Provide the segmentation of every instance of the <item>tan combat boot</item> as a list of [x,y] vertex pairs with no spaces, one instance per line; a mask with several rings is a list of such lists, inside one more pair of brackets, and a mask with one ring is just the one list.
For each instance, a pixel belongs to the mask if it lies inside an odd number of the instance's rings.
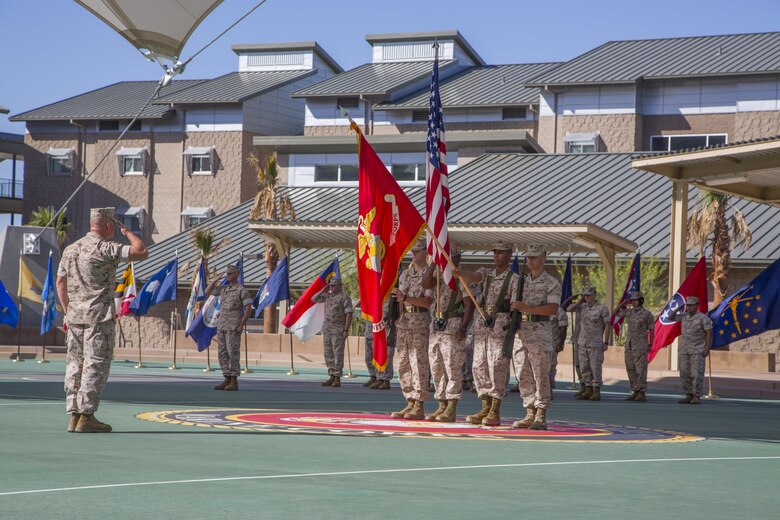
[[686,395],[686,397],[680,400],[678,400],[678,404],[688,404],[692,402],[694,395],[689,393],[689,394]]
[[467,416],[466,421],[472,424],[482,425],[482,420],[488,415],[490,410],[492,402],[492,397],[486,395],[481,398],[482,402],[482,406],[481,410],[477,413],[472,415]]
[[76,413],[72,413],[70,417],[69,422],[67,429],[67,432],[75,432],[75,429],[80,418],[80,414]]
[[81,414],[74,431],[80,433],[107,433],[113,431],[110,425],[98,421],[93,414]]
[[592,389],[592,393],[589,398],[590,401],[599,401],[601,400],[600,391],[600,387],[593,387]]
[[447,400],[438,400],[439,405],[438,408],[434,411],[426,415],[424,419],[431,421],[435,421],[438,416],[443,413],[447,406],[448,402]]
[[404,418],[404,416],[412,407],[415,401],[411,399],[407,399],[407,403],[406,407],[399,411],[390,413],[392,414],[389,415],[394,418]]
[[643,402],[647,400],[646,395],[644,391],[637,391],[636,396],[633,401],[639,402]]
[[232,376],[231,375],[229,384],[225,387],[226,392],[227,391],[238,391],[239,387],[238,386],[238,378],[234,376]]
[[532,430],[547,430],[546,412],[547,410],[543,408],[538,408],[536,412],[535,418],[530,428]]
[[584,392],[577,397],[575,398],[578,400],[589,400],[593,393],[593,387],[587,386],[586,386]]
[[321,381],[321,386],[331,386],[335,379],[335,376],[330,376],[328,379],[322,382]]
[[333,381],[330,386],[333,387],[339,387],[341,386],[340,381],[340,377],[335,377],[334,376]]
[[423,401],[417,400],[413,400],[413,404],[409,411],[403,416],[404,419],[411,420],[421,420],[425,418],[424,409],[424,405]]
[[373,389],[388,390],[390,389],[390,382],[387,380],[383,380],[379,381],[370,387]]
[[493,397],[488,415],[483,418],[482,423],[483,426],[499,426],[501,422],[500,415],[500,410],[501,400]]
[[624,398],[628,401],[632,401],[636,400],[636,398],[639,392],[637,391],[632,391],[632,393]]
[[437,416],[435,420],[438,422],[452,423],[456,421],[457,413],[456,409],[458,401],[457,399],[452,399],[447,401],[447,405],[444,411]]
[[585,392],[587,387],[586,386],[583,382],[582,384],[581,382],[579,391],[573,396],[576,398],[578,398],[582,396]]
[[221,383],[213,387],[216,390],[223,390],[227,387],[230,382],[230,376],[224,376],[224,381]]
[[375,383],[377,380],[375,376],[370,376],[369,380],[368,380],[361,386],[366,387],[371,387],[371,385]]
[[701,404],[701,401],[699,396],[693,396],[690,402],[690,404]]
[[526,416],[522,419],[519,420],[512,423],[511,428],[529,428],[533,424],[536,414],[537,409],[533,406],[529,406],[526,410],[527,410]]

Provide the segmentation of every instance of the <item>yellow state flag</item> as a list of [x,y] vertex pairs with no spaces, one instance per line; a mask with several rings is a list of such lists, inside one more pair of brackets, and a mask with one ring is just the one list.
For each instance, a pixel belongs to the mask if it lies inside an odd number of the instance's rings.
[[22,298],[38,303],[42,302],[41,297],[43,287],[41,282],[34,276],[27,265],[20,256],[20,271],[18,295]]

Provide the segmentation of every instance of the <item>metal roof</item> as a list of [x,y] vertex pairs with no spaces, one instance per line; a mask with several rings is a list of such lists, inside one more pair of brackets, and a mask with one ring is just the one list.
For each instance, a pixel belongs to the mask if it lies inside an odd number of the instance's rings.
[[[493,65],[471,68],[445,79],[440,82],[440,94],[444,108],[459,108],[539,104],[539,88],[528,88],[523,85],[527,80],[536,76],[544,71],[559,65],[559,63],[538,63],[536,64],[521,64]],[[399,101],[382,103],[374,106],[374,110],[391,110],[428,109],[430,90],[426,88]]]
[[307,70],[265,71],[249,72],[232,72],[217,78],[201,82],[193,86],[160,97],[153,102],[158,103],[203,104],[228,103],[240,103],[246,100],[316,73],[317,69]]
[[530,80],[526,86],[570,85],[596,83],[633,83],[641,79],[655,79],[776,73],[780,72],[780,32],[642,40],[614,41],[606,43]]
[[397,42],[428,41],[445,40],[452,39],[460,46],[474,63],[478,65],[484,65],[485,61],[468,42],[458,30],[444,30],[442,31],[436,31],[409,33],[369,34],[364,37],[368,43]]
[[[368,63],[292,93],[290,97],[325,97],[348,96],[390,96],[392,92],[400,88],[426,79],[431,76],[432,66],[432,61]],[[440,70],[445,70],[459,60],[440,61]]]
[[[136,115],[156,89],[158,81],[129,81],[117,83],[12,116],[10,121],[65,120],[131,119]],[[165,117],[171,110],[168,105],[150,103],[141,114],[140,118],[145,119]],[[203,82],[205,80],[176,80],[161,90],[161,96],[166,96]]]
[[34,150],[24,143],[24,135],[2,132],[0,132],[0,161],[7,159],[12,159],[14,155],[22,157],[27,153]]
[[260,44],[236,44],[231,46],[231,49],[237,54],[257,52],[305,51],[311,50],[330,66],[337,73],[343,72],[343,68],[315,41],[306,41],[304,42],[274,43]]

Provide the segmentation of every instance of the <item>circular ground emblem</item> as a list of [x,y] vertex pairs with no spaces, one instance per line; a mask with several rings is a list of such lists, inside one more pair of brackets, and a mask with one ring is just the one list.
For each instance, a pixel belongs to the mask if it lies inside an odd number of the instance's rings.
[[424,420],[412,421],[391,418],[385,414],[352,412],[346,413],[266,410],[227,409],[223,410],[183,410],[141,413],[136,416],[143,420],[180,425],[267,432],[288,432],[356,436],[421,437],[432,438],[525,441],[584,442],[689,442],[703,439],[691,435],[633,427],[554,421],[549,423],[547,432],[522,429],[512,429],[510,420],[504,421],[499,427],[484,427],[467,424],[464,417],[458,417],[457,423],[438,423]]

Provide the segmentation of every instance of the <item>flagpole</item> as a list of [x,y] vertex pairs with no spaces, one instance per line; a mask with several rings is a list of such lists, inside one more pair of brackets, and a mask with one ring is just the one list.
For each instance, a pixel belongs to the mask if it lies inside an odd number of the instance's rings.
[[293,341],[292,334],[290,334],[290,356],[291,366],[290,371],[287,372],[287,375],[298,375],[298,373],[294,368],[293,346]]
[[37,362],[40,364],[49,363],[49,361],[47,361],[45,357],[46,339],[46,332],[41,336],[43,337],[42,350],[42,358]]
[[352,378],[357,377],[353,375],[351,368],[351,354],[349,342],[349,335],[347,335],[345,339],[346,341],[347,358],[348,362],[348,374],[343,377],[348,378]]
[[[441,244],[426,222],[424,226],[427,231],[435,243],[440,252],[445,258],[447,262],[453,269],[457,269],[450,257]],[[460,274],[458,277],[474,304],[482,319],[484,320],[485,315],[483,310],[477,301],[473,293]]]
[[22,318],[22,293],[21,289],[22,279],[22,257],[20,254],[19,261],[19,285],[18,283],[19,309],[17,327],[17,353],[16,357],[12,362],[24,362],[20,355],[21,338]]
[[243,334],[244,332],[244,338],[245,360],[245,368],[241,372],[245,374],[255,372],[249,368],[248,357],[248,334],[247,327],[248,326],[244,325]]
[[[581,388],[577,385],[576,374],[576,365],[574,364],[578,362],[575,355],[573,332],[571,341],[572,349],[572,382],[567,389],[574,390]],[[576,315],[576,313],[572,312],[569,313],[571,317],[572,327],[572,331],[574,331]]]
[[175,307],[171,314],[171,340],[173,344],[173,361],[172,365],[168,367],[170,371],[171,370],[178,370],[179,368],[176,364],[176,352],[177,348],[175,320],[177,315]]
[[[141,335],[140,326],[140,316],[138,319],[138,363],[133,367],[137,369],[146,368],[146,365],[143,364],[142,359]],[[120,329],[121,327],[121,315],[119,319],[120,321]]]
[[713,393],[712,388],[712,352],[710,351],[708,357],[707,355],[708,361],[708,394],[703,398],[708,399],[719,399],[719,396]]

